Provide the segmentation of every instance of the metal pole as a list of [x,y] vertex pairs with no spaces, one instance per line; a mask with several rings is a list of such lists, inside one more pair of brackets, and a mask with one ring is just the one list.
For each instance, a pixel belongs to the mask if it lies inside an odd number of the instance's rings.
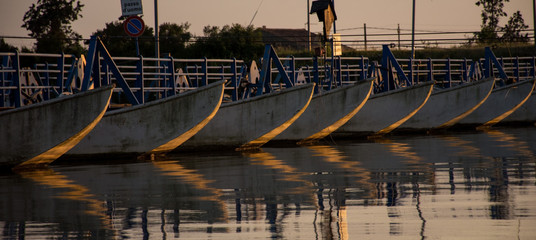
[[367,30],[366,23],[364,23],[364,41],[365,51],[367,51]]
[[158,0],[154,0],[155,21],[155,56],[156,58],[160,58],[159,40],[159,33],[158,28],[159,30],[158,17]]
[[400,50],[401,46],[400,34],[401,32],[400,25],[398,24],[397,32],[398,34],[398,50]]
[[310,24],[310,16],[309,12],[310,6],[310,0],[307,0],[307,23],[308,39],[308,48],[310,52],[312,47],[311,45],[311,41]]
[[[336,30],[336,22],[334,19],[333,24],[333,32],[334,34],[337,33]],[[335,0],[332,0],[332,3],[333,7],[332,11],[335,12]]]
[[534,27],[533,25],[534,33],[534,38],[535,48],[536,46],[536,0],[534,0],[533,3],[533,21]]
[[412,53],[411,57],[412,59],[415,58],[415,26],[415,4],[416,0],[413,0],[413,5],[412,22]]

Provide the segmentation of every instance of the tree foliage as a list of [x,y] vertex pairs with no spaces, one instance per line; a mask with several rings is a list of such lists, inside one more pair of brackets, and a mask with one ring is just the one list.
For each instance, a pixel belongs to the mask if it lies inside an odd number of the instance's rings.
[[21,26],[32,32],[28,35],[36,39],[35,50],[37,52],[55,53],[62,52],[80,54],[83,50],[82,46],[78,42],[81,37],[81,35],[72,30],[70,23],[83,16],[80,13],[84,5],[78,0],[38,0],[37,4],[33,4],[25,14],[23,18],[24,24]]
[[[481,31],[474,34],[472,41],[483,44],[491,44],[499,42],[503,42],[507,43],[512,42],[528,42],[528,34],[522,34],[521,31],[528,29],[528,25],[525,24],[520,11],[515,12],[504,27],[499,26],[500,19],[503,17],[507,17],[508,14],[503,10],[505,2],[509,2],[511,0],[477,0],[476,5],[483,7],[481,15],[482,19]],[[504,33],[500,37],[499,33]]]
[[192,33],[188,32],[190,25],[189,23],[184,23],[180,25],[173,23],[165,23],[160,25],[159,30],[159,36],[160,52],[165,54],[169,54],[175,58],[179,58],[187,56],[187,51],[188,43],[192,37]]
[[516,11],[509,20],[505,27],[502,27],[501,30],[503,33],[502,38],[501,36],[501,41],[506,42],[529,42],[528,32],[524,34],[521,32],[527,29],[528,29],[528,25],[525,24],[524,20],[520,11]]
[[[105,28],[96,31],[92,35],[100,37],[100,38],[112,56],[136,56],[136,49],[135,38],[131,37],[126,34],[124,30],[123,23],[117,21],[106,23]],[[154,56],[154,29],[147,26],[143,34],[139,37],[138,42],[141,56],[145,56],[150,57]]]
[[6,42],[5,42],[4,38],[0,38],[0,52],[14,52],[18,50],[16,47],[11,45]]
[[191,46],[195,57],[220,58],[233,58],[242,59],[245,61],[257,60],[263,53],[262,33],[259,29],[252,26],[244,27],[238,24],[233,24],[232,26],[226,25],[222,28],[211,26],[206,26],[204,29],[204,37],[199,39]]

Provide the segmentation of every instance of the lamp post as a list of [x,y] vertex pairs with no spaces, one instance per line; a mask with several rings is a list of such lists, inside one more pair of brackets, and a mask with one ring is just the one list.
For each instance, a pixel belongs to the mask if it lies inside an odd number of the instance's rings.
[[412,19],[412,50],[411,57],[412,59],[415,58],[415,4],[416,0],[413,0],[413,4]]
[[155,21],[155,56],[156,58],[160,58],[159,40],[159,36],[158,13],[158,0],[154,0]]

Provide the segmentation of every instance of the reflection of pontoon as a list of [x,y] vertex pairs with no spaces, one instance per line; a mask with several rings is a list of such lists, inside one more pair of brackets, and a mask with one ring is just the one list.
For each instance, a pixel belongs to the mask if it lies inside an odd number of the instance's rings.
[[109,86],[86,92],[63,96],[43,102],[5,111],[0,113],[0,123],[3,128],[0,135],[0,164],[14,166],[20,164],[19,167],[36,164],[47,164],[55,160],[73,147],[97,125],[103,116],[109,104],[112,88]]

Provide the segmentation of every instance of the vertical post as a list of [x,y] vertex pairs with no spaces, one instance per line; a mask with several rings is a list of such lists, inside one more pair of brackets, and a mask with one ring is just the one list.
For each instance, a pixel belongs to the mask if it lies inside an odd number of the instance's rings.
[[534,38],[535,48],[536,46],[536,0],[533,0],[533,21],[534,27],[533,25],[534,33]]
[[159,50],[160,52],[159,45],[159,32],[158,15],[158,0],[154,0],[155,21],[155,56],[156,58],[160,58],[160,55]]
[[365,51],[367,51],[367,32],[366,23],[364,23],[364,41]]
[[413,4],[412,19],[412,53],[411,58],[415,58],[415,6],[416,0],[413,0]]
[[21,72],[20,65],[20,56],[19,51],[15,51],[15,56],[13,60],[13,67],[15,70],[15,75],[13,78],[13,85],[16,86],[15,95],[15,107],[17,108],[22,106],[22,96],[21,98],[22,92],[22,85],[20,81],[20,76]]
[[398,42],[398,50],[400,50],[400,49],[401,42],[400,37],[401,32],[400,25],[399,23],[397,28]]
[[139,38],[137,37],[135,37],[135,42],[136,52],[136,56],[140,56],[139,43]]
[[310,16],[309,12],[310,6],[310,0],[307,0],[307,24],[308,40],[308,48],[310,52],[312,49],[311,40],[310,23]]
[[[334,19],[333,24],[333,32],[334,34],[337,33],[336,28],[336,22]],[[332,4],[333,8],[332,11],[335,11],[335,0],[332,0]]]

